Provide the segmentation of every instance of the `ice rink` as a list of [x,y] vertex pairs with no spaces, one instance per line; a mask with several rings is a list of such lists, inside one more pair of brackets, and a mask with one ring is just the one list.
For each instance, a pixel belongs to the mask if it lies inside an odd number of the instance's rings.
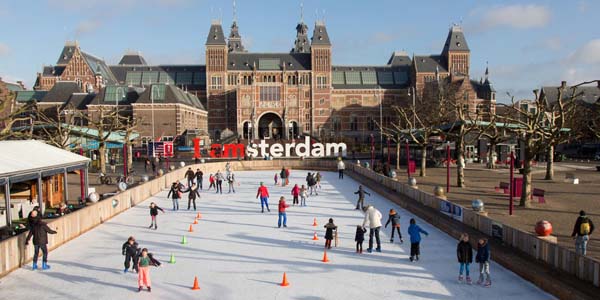
[[[389,242],[390,226],[382,232],[382,253],[367,254],[368,232],[364,244],[365,254],[355,254],[354,236],[357,225],[362,224],[363,214],[354,209],[358,184],[348,176],[343,180],[338,180],[337,173],[323,173],[322,188],[317,196],[308,197],[307,207],[289,207],[288,212],[288,228],[277,229],[277,199],[283,195],[291,206],[290,192],[294,183],[305,184],[306,171],[293,171],[289,187],[276,187],[273,183],[274,171],[236,172],[238,183],[235,194],[228,194],[225,183],[223,196],[204,190],[197,202],[202,218],[191,233],[187,231],[197,212],[187,210],[187,194],[180,203],[180,211],[174,212],[166,191],[121,214],[50,253],[49,262],[52,268],[47,271],[32,271],[30,264],[0,279],[0,299],[288,299],[487,299],[554,299],[550,295],[495,263],[491,264],[492,288],[457,283],[458,265],[456,257],[456,240],[417,218],[417,223],[430,234],[422,240],[421,261],[412,264],[408,258],[410,243],[406,230],[412,215],[368,189],[372,196],[366,196],[366,203],[375,205],[383,214],[385,223],[390,208],[395,208],[400,214],[404,244]],[[141,247],[146,247],[164,264],[159,268],[151,268],[152,292],[137,292],[137,275],[133,273],[124,274],[121,247],[129,235],[135,236]],[[330,262],[323,264],[324,225],[331,216],[340,231],[340,246],[327,252]],[[259,200],[254,199],[259,181],[264,181],[269,188],[271,213],[261,214]],[[153,201],[166,211],[158,216],[158,230],[150,230],[149,204]],[[194,276],[198,277],[201,290],[191,291]],[[285,271],[291,286],[279,286]],[[473,263],[471,275],[476,282],[478,266]],[[171,254],[175,254],[176,264],[167,263]],[[180,244],[183,234],[187,237],[187,245]],[[318,241],[311,240],[316,230],[319,237]],[[312,227],[313,218],[317,218],[318,227]]]

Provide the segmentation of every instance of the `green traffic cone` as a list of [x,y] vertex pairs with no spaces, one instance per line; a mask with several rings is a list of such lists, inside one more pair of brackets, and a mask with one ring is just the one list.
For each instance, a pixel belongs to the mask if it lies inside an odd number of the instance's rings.
[[171,254],[171,256],[169,262],[170,264],[174,264],[176,263],[174,255],[175,254]]
[[185,236],[183,236],[182,239],[181,244],[187,244],[187,240]]

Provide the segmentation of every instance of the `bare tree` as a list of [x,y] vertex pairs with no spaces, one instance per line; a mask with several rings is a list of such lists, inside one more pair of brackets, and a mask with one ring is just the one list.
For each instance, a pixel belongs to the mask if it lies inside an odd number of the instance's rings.
[[497,145],[509,139],[509,137],[506,133],[504,128],[501,130],[498,126],[497,122],[498,116],[494,114],[490,116],[490,120],[488,124],[484,126],[479,127],[479,131],[478,138],[484,137],[489,141],[488,160],[489,162],[487,166],[490,169],[496,169],[495,150]]
[[142,123],[142,119],[136,118],[130,118],[121,116],[121,121],[123,124],[123,129],[122,134],[124,138],[124,142],[127,147],[127,169],[130,170],[132,169],[133,163],[132,149],[133,141],[132,137],[136,130],[138,126]]
[[[15,139],[28,139],[32,137],[33,126],[29,126],[29,128],[19,130],[15,130],[14,126],[22,122],[26,122],[31,125],[33,118],[32,114],[30,113],[33,107],[35,107],[35,102],[30,102],[13,109],[13,103],[15,100],[16,94],[8,89],[0,89],[0,112],[5,112],[4,116],[0,115],[0,140]],[[4,84],[1,80],[0,84]]]
[[106,154],[107,144],[112,134],[126,128],[123,124],[120,116],[119,118],[118,110],[112,107],[98,106],[92,111],[88,111],[88,115],[85,117],[90,128],[97,130],[98,149],[99,153],[100,169],[102,173],[106,173]]
[[72,146],[72,133],[74,129],[74,125],[76,118],[82,116],[81,112],[77,111],[71,105],[63,106],[58,106],[58,105],[44,110],[39,108],[36,111],[35,131],[34,136],[44,141],[49,144],[62,149],[69,150]]

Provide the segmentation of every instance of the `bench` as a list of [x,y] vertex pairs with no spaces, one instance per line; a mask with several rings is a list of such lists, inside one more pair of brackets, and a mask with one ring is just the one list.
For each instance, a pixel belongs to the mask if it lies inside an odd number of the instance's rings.
[[500,189],[503,189],[504,194],[507,194],[509,189],[509,183],[505,182],[500,182],[499,187],[495,187],[496,192],[499,192]]
[[538,203],[546,203],[544,198],[545,190],[540,189],[536,188],[534,188],[532,192],[532,197],[538,197]]

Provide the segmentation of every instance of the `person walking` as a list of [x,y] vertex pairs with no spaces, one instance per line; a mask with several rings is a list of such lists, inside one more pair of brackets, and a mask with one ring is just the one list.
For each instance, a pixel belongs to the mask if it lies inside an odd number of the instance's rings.
[[[476,258],[476,262],[479,263],[479,270],[480,274],[477,283],[480,284],[484,284],[485,287],[491,287],[490,266],[490,254],[489,245],[486,239],[483,238],[478,241],[478,246]],[[485,279],[485,284],[484,282]]]
[[593,232],[595,227],[593,223],[590,218],[586,215],[585,211],[581,210],[573,228],[572,237],[575,237],[575,246],[577,254],[585,256],[587,252],[587,244],[590,238],[590,236]]
[[390,209],[388,219],[385,225],[385,229],[391,222],[392,227],[391,234],[390,243],[393,243],[394,237],[394,232],[395,230],[398,234],[400,241],[400,243],[403,243],[402,234],[401,235],[400,224],[400,217],[398,213],[393,209]]
[[150,212],[151,220],[151,224],[148,229],[152,229],[153,226],[156,231],[157,228],[157,220],[156,220],[158,213],[159,210],[164,213],[164,210],[156,205],[153,201],[150,205]]
[[144,164],[144,171],[147,172],[148,170],[149,165],[150,167],[150,160],[147,158],[146,157]]
[[286,208],[290,207],[289,206],[285,201],[285,197],[281,196],[279,201],[278,208],[278,227],[281,228],[282,224],[282,220],[283,222],[283,227],[287,227],[287,219]]
[[372,253],[373,243],[373,236],[375,236],[377,245],[376,251],[381,253],[381,246],[379,232],[382,225],[381,220],[382,216],[381,212],[374,207],[370,205],[367,206],[362,209],[366,213],[363,222],[363,227],[369,226],[370,229],[369,234],[369,247],[366,252]]
[[299,199],[300,189],[298,185],[299,184],[295,184],[291,191],[291,193],[293,197],[293,205],[299,204]]
[[222,194],[222,184],[225,178],[224,177],[222,173],[221,173],[219,169],[215,175],[216,189],[216,193],[218,193]]
[[262,213],[264,213],[264,211],[265,205],[269,213],[270,211],[268,204],[269,193],[267,188],[268,187],[264,186],[263,182],[260,182],[260,185],[257,191],[256,199],[258,199],[260,197]]
[[152,159],[151,163],[152,169],[153,174],[156,175],[156,163],[155,159]]
[[338,171],[338,179],[343,179],[344,177],[345,164],[344,163],[341,157],[338,157],[337,169]]
[[179,210],[179,199],[181,199],[182,193],[179,182],[178,181],[173,183],[168,194],[167,198],[172,197],[173,205],[173,211]]
[[203,173],[200,169],[196,169],[198,170],[195,173],[196,183],[198,187],[199,190],[202,190],[203,188]]
[[460,236],[460,240],[457,246],[457,258],[460,265],[459,270],[459,275],[458,280],[461,284],[463,281],[463,271],[466,275],[466,283],[471,285],[471,280],[469,267],[473,260],[473,251],[471,246],[469,242],[469,238],[468,234],[464,233]]
[[286,186],[289,185],[290,172],[289,168],[286,168],[285,171],[285,184]]
[[33,223],[26,238],[25,243],[26,247],[29,243],[29,241],[33,236],[34,252],[32,270],[38,270],[37,260],[38,262],[39,251],[41,250],[43,255],[42,262],[42,269],[45,270],[50,269],[50,266],[47,264],[48,254],[47,246],[48,242],[48,233],[52,234],[56,234],[57,232],[49,227],[46,223],[42,221],[41,216],[38,219],[38,213],[34,210],[31,215]]
[[233,172],[230,172],[227,177],[228,186],[229,192],[230,194],[233,190],[233,193],[235,193],[235,176]]
[[356,252],[360,254],[362,254],[363,249],[364,235],[366,233],[366,229],[359,225],[358,224],[355,235],[356,248]]
[[116,171],[116,160],[114,156],[115,155],[111,156],[109,164],[110,164],[110,166],[112,173],[115,173]]
[[324,228],[326,228],[325,239],[325,248],[327,249],[331,249],[331,242],[334,238],[334,231],[337,231],[337,227],[334,223],[333,218],[329,218],[329,219],[328,223],[324,225]]
[[317,172],[315,178],[316,176],[316,188],[321,189],[321,184],[320,184],[322,177],[320,173],[321,172]]
[[306,188],[303,184],[300,189],[300,199],[301,201],[300,205],[302,206],[306,206],[306,200],[308,197],[308,193]]
[[194,210],[196,210],[196,199],[200,197],[197,186],[196,184],[192,184],[187,191],[188,193],[189,191],[188,198],[188,210],[190,210],[191,206],[192,202]]
[[185,176],[187,179],[187,186],[190,187],[191,187],[194,182],[195,176],[195,174],[191,167],[189,167],[185,174]]
[[209,185],[208,190],[209,190],[214,187],[216,188],[215,185],[215,179],[213,174],[210,174],[209,177]]
[[122,253],[125,257],[124,266],[125,267],[123,272],[126,273],[129,271],[130,266],[132,266],[134,271],[139,273],[138,266],[138,259],[139,251],[138,244],[133,236],[130,236],[126,242],[122,246]]
[[282,183],[282,187],[286,186],[288,181],[287,180],[286,174],[285,167],[282,167],[282,168],[280,172],[280,176]]
[[371,194],[364,190],[362,185],[359,185],[359,189],[353,194],[358,194],[359,198],[357,201],[356,208],[354,209],[358,210],[360,206],[361,211],[362,210],[364,209],[364,202],[365,194],[371,196]]
[[416,259],[417,262],[419,259],[420,251],[421,233],[426,234],[424,235],[428,236],[428,233],[419,226],[416,223],[416,221],[413,217],[410,221],[410,226],[409,224],[408,232],[410,236],[411,245],[410,260],[411,262],[415,260]]

